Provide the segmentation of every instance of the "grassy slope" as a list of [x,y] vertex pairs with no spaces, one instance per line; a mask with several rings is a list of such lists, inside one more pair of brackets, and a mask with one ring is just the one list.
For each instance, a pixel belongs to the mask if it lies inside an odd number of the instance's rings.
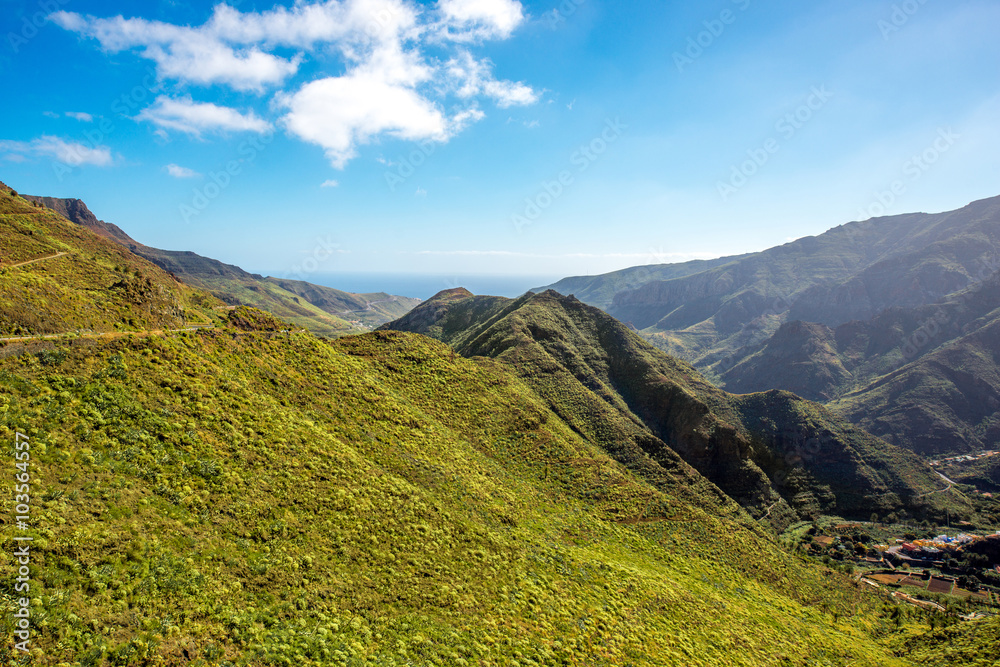
[[[419,335],[381,332],[326,343],[308,334],[246,334],[230,328],[191,333],[142,336],[108,342],[77,340],[60,352],[12,356],[0,362],[0,438],[11,451],[15,429],[30,435],[32,460],[32,602],[38,664],[103,664],[408,665],[772,665],[899,665],[875,639],[889,628],[876,611],[883,602],[845,579],[780,553],[766,533],[735,517],[717,516],[635,476],[569,427],[523,382],[494,360],[458,358],[448,347]],[[14,574],[11,560],[0,563],[0,591],[9,610]]]
[[[839,421],[820,407],[783,392],[736,398],[713,387],[691,367],[656,350],[612,318],[576,300],[548,292],[515,300],[472,296],[462,289],[439,295],[387,327],[440,337],[466,356],[484,355],[502,360],[529,382],[562,418],[595,443],[615,442],[612,454],[640,474],[648,475],[638,463],[654,463],[671,473],[679,473],[677,454],[756,517],[766,516],[779,527],[801,516],[826,511],[867,518],[873,510],[884,514],[902,510],[933,515],[943,512],[939,498],[916,498],[939,486],[932,471],[913,456]],[[710,491],[693,486],[699,496]]]
[[[79,330],[102,331],[179,328],[192,323],[207,323],[213,320],[212,307],[220,304],[213,297],[184,285],[158,267],[136,256],[115,242],[102,238],[47,209],[38,207],[19,197],[13,197],[5,186],[0,186],[0,336],[64,333]],[[19,262],[54,256],[58,251],[67,254],[21,266],[8,266]]]
[[918,665],[961,665],[965,667],[995,667],[1000,650],[1000,616],[968,623],[955,623],[940,629],[926,633],[917,633],[899,642],[899,652],[908,656]]
[[[393,298],[386,295],[355,295],[298,281],[277,280],[246,272],[237,267],[189,252],[167,251],[138,245],[134,251],[172,273],[187,283],[210,292],[229,304],[243,304],[261,308],[319,335],[336,336],[363,331],[388,321],[398,310],[367,309],[368,302]],[[385,303],[403,307],[402,312],[419,301],[399,297],[400,301]],[[319,298],[320,303],[312,302],[308,297]]]

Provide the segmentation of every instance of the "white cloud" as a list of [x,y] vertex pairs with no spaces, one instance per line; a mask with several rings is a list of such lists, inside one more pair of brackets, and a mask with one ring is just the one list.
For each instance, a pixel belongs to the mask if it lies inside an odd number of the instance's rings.
[[73,166],[91,165],[98,166],[107,166],[112,164],[113,160],[110,149],[106,146],[89,146],[76,142],[67,141],[55,136],[44,135],[29,142],[15,141],[0,141],[0,152],[6,153],[10,159],[20,161],[29,156],[45,156],[53,158],[66,165]]
[[521,3],[510,0],[440,0],[437,7],[451,26],[458,28],[457,32],[449,30],[448,35],[451,39],[462,40],[481,38],[507,38],[524,19]]
[[201,174],[189,168],[180,166],[172,163],[165,166],[166,170],[170,176],[181,179],[194,178],[201,176]]
[[141,54],[157,63],[159,77],[166,79],[173,79],[205,85],[225,83],[238,90],[261,90],[267,85],[278,84],[297,71],[300,61],[298,57],[287,59],[266,53],[256,46],[228,44],[215,35],[210,23],[208,29],[193,28],[142,19],[126,19],[121,16],[102,19],[61,11],[50,16],[55,23],[66,29],[97,39],[105,50],[115,52],[131,49],[140,49]]
[[463,98],[468,98],[484,95],[494,99],[500,108],[529,105],[538,101],[540,95],[530,87],[520,82],[500,81],[495,78],[492,72],[492,64],[487,60],[478,61],[467,51],[462,51],[447,63],[446,71],[459,96]]
[[[218,4],[207,22],[192,27],[123,16],[102,18],[61,11],[49,17],[59,26],[95,40],[108,52],[130,51],[155,62],[160,80],[176,80],[181,86],[221,84],[238,91],[261,91],[278,86],[271,109],[282,110],[281,124],[295,137],[322,146],[334,167],[343,168],[357,153],[358,147],[386,137],[443,142],[485,116],[478,103],[485,98],[502,108],[534,104],[541,95],[524,83],[496,79],[490,61],[476,59],[468,50],[455,47],[487,39],[507,39],[525,19],[521,4],[515,0],[440,0],[434,5],[411,0],[297,0],[292,7],[277,6],[264,12],[244,12],[225,4]],[[198,136],[211,130],[263,132],[270,124],[252,113],[178,97],[176,93],[162,95],[138,117],[156,124],[160,131],[175,130]],[[286,87],[307,57],[321,60],[333,53],[339,55],[341,73]]]
[[188,98],[175,99],[160,95],[151,107],[143,110],[136,118],[143,120],[147,120],[164,129],[172,129],[200,137],[203,131],[237,131],[266,132],[270,127],[269,123],[257,117],[252,111],[246,114],[242,114],[234,109],[209,103],[198,103]]
[[415,196],[418,197],[425,198],[427,195],[427,190],[419,186],[415,192]]
[[334,188],[339,187],[339,182],[332,179],[328,179],[321,184],[320,188]]
[[448,121],[440,110],[411,87],[387,82],[356,73],[347,76],[325,78],[305,85],[296,93],[282,100],[282,104],[290,110],[283,120],[288,130],[302,139],[321,146],[334,167],[343,168],[356,154],[356,145],[369,143],[375,135],[386,134],[404,139],[444,141],[449,137]]
[[88,122],[88,123],[93,121],[93,117],[91,114],[82,112],[66,112],[65,114],[67,117],[75,119],[82,122]]

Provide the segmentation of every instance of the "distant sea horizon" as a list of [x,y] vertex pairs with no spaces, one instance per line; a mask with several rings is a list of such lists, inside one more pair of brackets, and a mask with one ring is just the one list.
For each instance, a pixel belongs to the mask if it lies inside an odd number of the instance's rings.
[[531,289],[552,284],[567,276],[537,275],[407,274],[403,273],[322,273],[318,272],[304,276],[280,276],[285,278],[301,280],[347,292],[358,293],[371,293],[384,292],[389,294],[427,300],[442,290],[460,287],[464,287],[474,294],[510,297],[520,296]]

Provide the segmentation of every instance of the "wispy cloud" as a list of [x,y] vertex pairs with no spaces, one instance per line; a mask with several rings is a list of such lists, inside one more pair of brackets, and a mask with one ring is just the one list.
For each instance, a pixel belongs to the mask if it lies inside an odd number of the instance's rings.
[[22,161],[25,157],[36,156],[50,157],[66,165],[73,166],[91,165],[98,166],[107,166],[112,164],[113,160],[110,148],[106,146],[89,146],[76,142],[68,141],[54,136],[44,135],[29,142],[17,141],[0,141],[0,153],[4,153],[13,160]]
[[180,166],[172,163],[165,166],[165,168],[169,175],[175,178],[183,179],[196,178],[202,175],[201,174],[189,168]]
[[462,51],[446,64],[447,73],[456,89],[458,95],[463,98],[485,96],[494,99],[500,108],[529,105],[538,102],[540,94],[522,82],[499,81],[495,78],[492,72],[493,64],[487,60],[477,60],[467,51]]
[[[474,57],[469,49],[483,40],[508,39],[525,20],[521,3],[514,0],[442,0],[432,5],[410,0],[304,0],[289,8],[279,6],[263,12],[243,12],[222,3],[216,6],[210,19],[200,26],[185,26],[137,18],[102,18],[61,11],[50,16],[58,26],[96,40],[108,52],[132,51],[156,63],[160,81],[177,81],[181,87],[224,85],[238,91],[262,92],[277,88],[270,109],[282,113],[280,122],[292,136],[322,147],[333,167],[342,168],[358,154],[358,148],[385,136],[414,141],[444,142],[485,116],[477,100],[489,100],[501,108],[536,103],[541,95],[528,84],[496,79],[491,61]],[[271,124],[255,115],[165,94],[138,116],[165,130],[176,130],[198,137],[209,130],[262,131]],[[337,51],[344,65],[343,73],[288,86],[306,59]]]
[[83,122],[93,122],[93,117],[91,114],[83,112],[66,112],[61,114],[51,111],[43,111],[42,114],[49,118],[58,119],[64,116],[70,118]]
[[338,181],[333,179],[329,179],[325,181],[319,186],[322,188],[336,188],[340,185]]
[[152,106],[142,111],[137,118],[151,122],[161,128],[174,130],[200,137],[203,132],[232,132],[248,131],[260,133],[267,131],[270,127],[269,123],[259,118],[251,111],[245,115],[234,109],[209,103],[198,103],[189,98],[174,99],[160,95]]
[[261,90],[268,85],[279,84],[298,70],[299,58],[285,59],[265,52],[256,46],[244,45],[238,46],[227,42],[225,32],[227,27],[231,28],[229,7],[220,4],[209,23],[199,29],[143,19],[126,19],[121,16],[104,19],[62,11],[55,13],[49,18],[59,26],[97,40],[104,49],[113,53],[136,48],[140,54],[156,62],[160,77],[206,85],[222,83],[239,90]]

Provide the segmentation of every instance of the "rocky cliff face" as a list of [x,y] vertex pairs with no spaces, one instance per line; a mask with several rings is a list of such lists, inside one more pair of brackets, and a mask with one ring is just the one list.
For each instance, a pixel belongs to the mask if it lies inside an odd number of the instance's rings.
[[833,329],[817,323],[787,322],[767,341],[736,352],[733,363],[721,369],[719,376],[727,390],[742,393],[778,388],[793,391],[808,398],[827,402],[832,408],[874,434],[927,455],[992,448],[1000,442],[1000,322],[1000,272],[981,283],[929,305],[912,308],[891,308],[868,320],[848,322]]
[[64,217],[77,224],[88,228],[100,235],[126,245],[140,245],[116,225],[99,220],[89,209],[83,201],[73,198],[59,198],[23,195],[25,199],[37,202],[55,211]]

